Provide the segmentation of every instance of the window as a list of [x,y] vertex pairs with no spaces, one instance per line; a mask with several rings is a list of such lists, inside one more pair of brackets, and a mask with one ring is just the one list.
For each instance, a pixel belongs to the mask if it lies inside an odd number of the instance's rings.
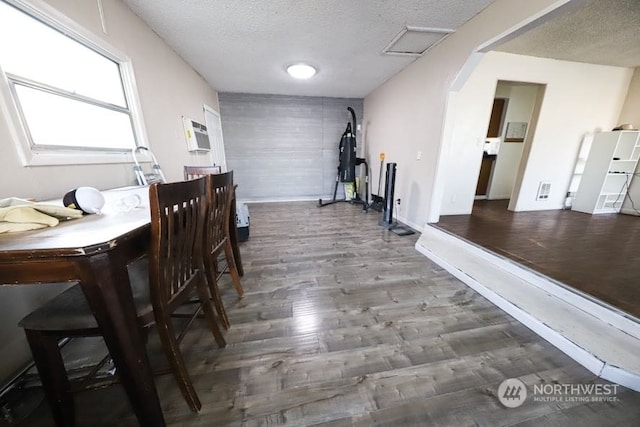
[[128,153],[137,145],[145,145],[140,116],[130,64],[122,55],[113,54],[113,48],[106,48],[104,43],[76,28],[70,28],[52,20],[50,13],[44,14],[19,1],[7,2],[0,0],[0,64],[3,105],[14,125],[14,138],[18,140],[25,164],[87,163],[124,160],[123,153]]

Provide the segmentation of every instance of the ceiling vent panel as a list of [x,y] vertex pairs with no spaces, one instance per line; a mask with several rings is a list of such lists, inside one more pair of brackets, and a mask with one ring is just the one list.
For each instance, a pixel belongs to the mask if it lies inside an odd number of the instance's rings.
[[393,55],[416,56],[420,56],[428,50],[436,45],[449,35],[455,31],[451,29],[415,27],[411,26],[406,26],[387,46],[383,51],[384,54]]

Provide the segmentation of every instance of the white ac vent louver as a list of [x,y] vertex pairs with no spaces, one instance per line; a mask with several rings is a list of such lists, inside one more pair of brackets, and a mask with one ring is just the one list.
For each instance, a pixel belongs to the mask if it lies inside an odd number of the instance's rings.
[[536,200],[546,200],[549,198],[551,186],[551,182],[547,181],[541,181],[539,185],[538,191],[537,193]]

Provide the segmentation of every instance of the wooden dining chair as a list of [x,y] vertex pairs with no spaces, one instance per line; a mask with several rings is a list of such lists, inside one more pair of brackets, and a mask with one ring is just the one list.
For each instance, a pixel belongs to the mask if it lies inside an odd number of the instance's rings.
[[[231,183],[231,200],[228,206],[228,228],[226,231],[226,236],[227,242],[231,245],[231,249],[233,253],[233,266],[235,271],[232,275],[233,284],[240,297],[244,295],[240,281],[240,277],[244,275],[244,270],[242,266],[242,259],[238,242],[238,231],[236,225],[236,186],[233,182],[233,171],[228,172]],[[220,166],[184,166],[184,179],[187,180],[202,177],[208,175],[221,175]],[[227,266],[219,272],[221,273],[226,272],[232,273],[231,265],[227,256]],[[217,269],[217,259],[215,259],[216,263],[211,266]],[[215,275],[217,277],[218,270]]]
[[[231,210],[231,199],[233,195],[233,171],[227,173],[207,176],[208,204],[207,225],[205,231],[203,258],[205,269],[209,284],[212,288],[210,293],[218,292],[217,284],[223,274],[228,271],[238,295],[242,297],[244,293],[234,258],[234,254],[229,234],[230,233],[228,224]],[[218,259],[222,253],[226,261],[226,266],[222,270],[218,266]],[[225,313],[227,328],[229,323]],[[222,304],[221,298],[216,303]]]
[[218,174],[222,173],[221,166],[194,166],[184,165],[184,179],[189,180],[203,177],[207,175],[211,175]]
[[[193,318],[204,311],[208,326],[219,347],[224,347],[226,343],[216,321],[204,271],[202,256],[202,237],[207,211],[207,178],[168,184],[153,184],[149,187],[151,223],[151,234],[149,256],[131,264],[128,270],[140,327],[147,328],[155,324],[172,372],[184,397],[192,411],[196,412],[202,407],[189,376],[179,347],[184,331],[177,336],[171,318],[172,314],[196,291],[200,306],[192,313]],[[24,329],[51,408],[57,425],[74,425],[74,406],[70,385],[58,345],[60,339],[66,337],[100,336],[101,332],[79,284],[75,285],[20,320],[20,324]],[[192,324],[192,318],[186,327]]]

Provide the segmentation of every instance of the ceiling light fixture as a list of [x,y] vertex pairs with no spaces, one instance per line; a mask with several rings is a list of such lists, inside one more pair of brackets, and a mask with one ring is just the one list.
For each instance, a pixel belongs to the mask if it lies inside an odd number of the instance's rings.
[[312,66],[307,64],[302,63],[298,63],[288,66],[286,70],[288,74],[297,79],[308,79],[312,77],[316,74],[317,70]]

